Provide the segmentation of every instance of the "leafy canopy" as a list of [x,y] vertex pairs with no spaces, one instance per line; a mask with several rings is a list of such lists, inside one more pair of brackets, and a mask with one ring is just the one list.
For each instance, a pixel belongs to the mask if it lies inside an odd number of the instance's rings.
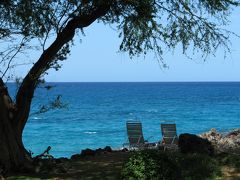
[[[226,51],[229,51],[229,35],[232,33],[223,29],[228,22],[228,17],[234,7],[239,6],[239,1],[235,0],[168,0],[164,1],[158,0],[65,0],[2,0],[0,3],[0,42],[1,46],[0,55],[0,62],[2,78],[5,76],[7,70],[14,66],[12,64],[17,54],[26,50],[40,48],[44,51],[51,40],[61,32],[70,20],[76,17],[86,16],[99,7],[110,6],[109,10],[102,16],[97,21],[108,25],[112,25],[117,27],[120,37],[122,41],[119,47],[121,51],[128,52],[131,57],[152,51],[161,59],[164,50],[171,50],[181,45],[183,53],[187,55],[187,50],[191,49],[195,52],[201,52],[203,57],[215,52],[220,46],[224,47]],[[47,68],[55,67],[59,69],[58,60],[64,60],[70,51],[71,44],[67,43],[56,55],[56,61]],[[83,33],[83,29],[80,28],[79,34]]]

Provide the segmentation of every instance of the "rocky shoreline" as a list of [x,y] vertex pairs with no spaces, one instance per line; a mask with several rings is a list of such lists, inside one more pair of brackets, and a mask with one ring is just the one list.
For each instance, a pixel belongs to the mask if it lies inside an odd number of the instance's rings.
[[[72,158],[55,158],[48,155],[41,158],[37,158],[33,161],[34,167],[33,173],[50,174],[67,174],[72,173],[72,168],[73,164],[81,163],[81,169],[88,168],[88,166],[92,166],[91,163],[87,166],[83,164],[85,164],[100,159],[103,161],[98,164],[104,164],[104,162],[110,158],[108,157],[115,157],[114,159],[120,158],[121,156],[125,158],[129,157],[128,149],[125,148],[120,150],[113,150],[109,145],[104,148],[99,148],[95,150],[89,149],[82,150],[79,154],[75,154],[70,157]],[[231,131],[227,133],[220,133],[214,128],[209,131],[198,135],[184,134],[179,134],[179,144],[180,150],[182,153],[185,149],[187,153],[188,152],[196,152],[203,153],[212,154],[223,153],[221,152],[227,153],[240,154],[240,129],[236,129]],[[180,139],[182,142],[181,144]]]
[[221,133],[216,130],[217,129],[212,128],[209,132],[206,132],[199,135],[198,136],[204,139],[207,139],[213,146],[216,154],[217,153],[225,152],[228,153],[233,153],[240,154],[240,129],[235,129],[227,133]]
[[34,167],[33,172],[36,173],[55,174],[68,173],[71,168],[72,164],[76,162],[83,161],[83,163],[86,159],[90,158],[97,159],[97,158],[105,155],[111,154],[124,153],[129,151],[125,148],[120,150],[114,150],[109,146],[104,147],[106,148],[99,148],[94,150],[88,148],[84,150],[82,150],[79,154],[75,154],[68,158],[63,157],[59,158],[55,158],[49,154],[48,155],[49,152],[38,158],[34,157],[33,162]]
[[[193,147],[192,151],[201,152],[208,152],[208,154],[215,153],[223,153],[221,152],[229,153],[233,153],[240,154],[240,129],[235,129],[227,133],[221,133],[216,130],[217,129],[212,128],[210,131],[197,135],[190,135],[191,138],[184,139],[186,140],[188,144],[183,144],[183,146],[188,146],[186,147],[189,152],[189,148]],[[51,161],[50,161],[46,159],[39,159],[36,163],[36,164],[38,168],[34,171],[36,172],[49,171],[50,170],[49,165],[51,168],[54,163],[55,167],[57,163],[62,168],[58,168],[56,169],[62,173],[69,171],[64,166],[70,162],[80,161],[84,159],[84,158],[91,157],[95,158],[101,156],[105,154],[120,153],[128,152],[128,149],[126,148],[119,150],[112,150],[111,146],[107,146],[104,148],[99,148],[95,150],[91,149],[86,149],[81,151],[81,153],[72,155],[70,159],[66,158],[52,158]],[[199,139],[203,139],[204,141],[199,142]],[[181,150],[181,144],[179,144],[180,148]],[[51,169],[56,172],[55,169]],[[181,136],[185,134],[180,135]]]

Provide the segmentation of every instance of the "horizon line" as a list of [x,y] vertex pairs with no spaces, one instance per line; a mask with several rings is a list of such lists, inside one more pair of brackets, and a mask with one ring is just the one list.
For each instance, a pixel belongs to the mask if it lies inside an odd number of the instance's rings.
[[240,80],[238,81],[46,81],[46,83],[229,83],[240,82]]
[[[47,81],[44,83],[240,83],[240,79],[239,81]],[[8,83],[16,83],[13,81],[8,81],[10,82],[5,82]]]

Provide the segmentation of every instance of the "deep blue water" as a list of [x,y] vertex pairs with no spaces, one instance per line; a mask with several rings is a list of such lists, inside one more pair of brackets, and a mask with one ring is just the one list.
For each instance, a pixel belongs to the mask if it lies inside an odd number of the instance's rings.
[[[212,83],[207,83],[49,83],[55,87],[48,91],[43,88],[39,88],[36,92],[29,120],[25,128],[23,137],[25,146],[36,154],[43,152],[49,145],[53,148],[50,153],[56,157],[64,156],[69,157],[75,153],[79,153],[82,149],[89,148],[97,148],[109,145],[114,148],[119,148],[127,140],[125,124],[127,120],[133,120],[137,119],[142,122],[144,135],[149,141],[157,141],[161,139],[160,122],[164,120],[172,120],[176,122],[178,134],[183,133],[200,133],[208,130],[213,127],[221,131],[225,131],[234,128],[240,128],[240,83],[236,82],[228,83]],[[40,104],[46,104],[58,95],[61,95],[63,102],[68,104],[67,108],[58,110],[54,110],[41,114],[34,114],[39,108]],[[15,91],[10,87],[12,93]]]

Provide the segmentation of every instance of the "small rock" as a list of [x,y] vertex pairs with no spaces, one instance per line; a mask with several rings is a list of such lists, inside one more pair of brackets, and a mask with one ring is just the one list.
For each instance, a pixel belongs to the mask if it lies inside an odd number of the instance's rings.
[[104,149],[104,151],[108,152],[112,152],[112,150],[110,146],[106,146]]
[[104,149],[100,148],[99,148],[95,150],[95,152],[97,155],[101,155],[104,151]]
[[93,156],[97,153],[93,150],[91,149],[86,148],[88,149],[82,150],[81,155],[82,156]]
[[120,151],[124,152],[128,152],[129,150],[126,148],[124,148]]
[[239,136],[240,134],[240,129],[236,129],[232,131],[227,134],[226,137],[232,137]]
[[63,163],[69,161],[69,159],[64,157],[60,157],[62,158],[55,159],[56,163]]
[[83,157],[79,154],[76,154],[72,155],[70,159],[73,160],[78,160],[82,158]]

